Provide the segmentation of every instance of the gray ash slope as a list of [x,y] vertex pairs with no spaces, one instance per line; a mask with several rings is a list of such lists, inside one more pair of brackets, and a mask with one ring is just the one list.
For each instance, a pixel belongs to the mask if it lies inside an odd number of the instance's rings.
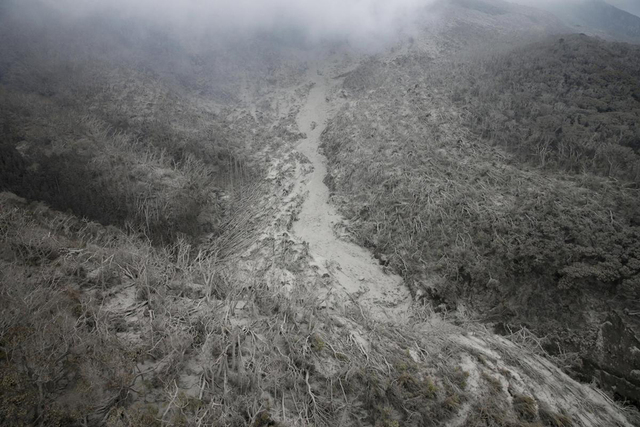
[[[3,21],[0,60],[0,189],[0,219],[0,424],[6,425],[445,426],[637,426],[638,413],[611,397],[635,398],[633,318],[638,287],[634,239],[636,120],[634,79],[621,60],[609,61],[600,74],[584,63],[591,56],[632,57],[633,48],[563,34],[569,29],[551,14],[498,1],[461,0],[430,4],[392,45],[367,53],[339,41],[309,42],[293,31],[223,38],[184,39],[155,24],[109,15],[74,21],[51,12],[35,20]],[[618,250],[621,265],[603,255],[568,219],[591,225]],[[568,266],[548,258],[588,257],[559,284],[553,274]],[[500,322],[512,328],[506,337],[491,332],[485,325]],[[587,88],[575,83],[585,75],[597,75]],[[599,137],[580,145],[585,132]],[[602,353],[583,353],[582,343]]]
[[[608,42],[583,35],[547,35],[547,29],[533,24],[523,29],[500,24],[514,12],[523,23],[528,11],[495,2],[454,2],[448,28],[432,38],[458,51],[457,57],[443,57],[432,42],[432,50],[422,49],[418,39],[400,54],[382,55],[366,62],[346,78],[344,87],[353,99],[330,124],[322,142],[330,164],[328,181],[335,193],[334,198],[357,241],[405,278],[414,294],[453,310],[513,331],[525,326],[543,338],[542,345],[571,374],[588,382],[594,379],[621,398],[637,402],[640,397],[638,370],[638,236],[639,106],[638,47],[624,43]],[[538,30],[543,38],[515,48],[516,33]],[[490,39],[501,34],[502,48],[482,49],[478,40]],[[473,38],[456,39],[462,34],[474,34]]]

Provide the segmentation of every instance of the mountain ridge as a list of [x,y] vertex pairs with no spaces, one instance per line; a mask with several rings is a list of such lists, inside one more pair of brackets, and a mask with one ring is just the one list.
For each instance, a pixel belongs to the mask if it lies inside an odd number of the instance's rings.
[[549,2],[541,1],[535,6],[553,13],[563,20],[572,30],[610,39],[635,43],[640,43],[640,17],[611,5],[604,0],[586,0],[574,2]]

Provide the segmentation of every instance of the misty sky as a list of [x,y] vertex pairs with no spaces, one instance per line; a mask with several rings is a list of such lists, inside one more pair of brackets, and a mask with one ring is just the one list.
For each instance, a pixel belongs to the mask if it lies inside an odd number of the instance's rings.
[[[400,32],[409,28],[417,20],[424,20],[426,16],[422,11],[437,0],[0,0],[0,2],[12,3],[22,10],[37,10],[42,3],[58,10],[71,19],[110,11],[126,17],[143,18],[167,28],[176,28],[182,35],[204,30],[223,32],[234,30],[249,32],[278,29],[292,29],[313,41],[321,39],[347,39],[357,46],[366,47],[370,45],[375,46],[393,41]],[[640,15],[640,0],[606,0],[611,4]],[[546,1],[556,5],[562,2],[576,2],[589,0],[509,0],[535,7]]]
[[197,27],[223,30],[267,30],[275,28],[289,28],[294,27],[313,39],[326,38],[347,38],[355,42],[380,39],[386,39],[395,34],[405,26],[426,6],[434,0],[83,0],[41,0],[50,6],[62,10],[66,14],[79,17],[107,10],[115,10],[126,16],[147,18],[165,25]]

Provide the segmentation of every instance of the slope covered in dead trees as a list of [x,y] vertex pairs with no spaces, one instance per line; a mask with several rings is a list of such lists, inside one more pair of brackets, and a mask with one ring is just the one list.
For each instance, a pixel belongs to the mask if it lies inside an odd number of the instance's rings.
[[330,182],[349,229],[359,243],[371,248],[382,262],[404,276],[416,294],[445,310],[471,314],[480,320],[530,327],[544,337],[543,344],[569,372],[586,379],[594,378],[629,400],[640,398],[637,371],[639,278],[638,165],[638,104],[637,47],[613,44],[576,35],[553,39],[492,56],[469,55],[453,61],[439,61],[414,51],[392,60],[381,58],[365,63],[344,82],[353,99],[329,125],[323,143],[330,162]]
[[[27,10],[24,16],[5,16],[1,31],[4,42],[0,48],[0,89],[1,175],[2,188],[31,199],[45,201],[57,209],[71,211],[79,216],[145,233],[156,243],[171,243],[181,236],[194,240],[224,232],[221,225],[230,219],[234,197],[258,180],[264,171],[250,154],[264,147],[298,137],[287,128],[286,119],[272,127],[273,112],[268,112],[259,120],[237,110],[245,91],[243,77],[269,80],[271,89],[294,80],[301,70],[291,67],[253,67],[248,56],[258,63],[285,62],[268,40],[262,42],[257,60],[246,52],[247,46],[209,46],[191,51],[152,24],[136,25],[116,16],[104,16],[87,22],[77,21],[52,11],[48,20],[32,23]],[[238,74],[239,63],[248,70]],[[127,35],[126,43],[121,36],[121,32]]]
[[[470,293],[481,276],[496,294],[476,292],[477,303],[491,304],[504,280],[489,257],[481,258],[465,230],[485,211],[498,221],[515,221],[506,178],[548,210],[583,181],[546,177],[505,162],[506,152],[475,140],[452,104],[447,86],[425,88],[440,75],[433,58],[458,42],[447,27],[442,38],[417,37],[373,60],[339,43],[305,47],[281,34],[200,44],[174,40],[166,29],[106,16],[73,21],[52,12],[39,22],[1,15],[0,70],[0,191],[0,213],[0,424],[10,426],[41,425],[98,426],[475,426],[631,426],[638,416],[593,387],[572,380],[549,360],[538,339],[523,328],[505,340],[475,322],[450,322],[451,301],[465,308],[451,277],[471,278],[464,285]],[[341,215],[329,209],[324,159],[316,150],[322,134],[332,163],[328,184],[343,191],[342,211],[352,220],[337,235],[330,233]],[[480,27],[510,25],[533,21],[521,13],[494,14],[489,21],[477,21],[484,1],[462,2]],[[598,222],[608,199],[592,189],[560,206],[594,206],[593,221]],[[493,192],[489,210],[460,177]],[[366,250],[347,241],[350,232],[384,264],[381,268]],[[430,259],[425,237],[439,254],[440,263],[421,265]],[[413,288],[417,303],[406,298],[405,284]],[[405,281],[385,272],[390,267],[403,274]],[[437,304],[425,304],[420,292],[428,294]],[[597,177],[592,183],[610,187],[606,180]],[[576,288],[568,287],[566,297],[578,295]],[[561,319],[550,303],[548,315]]]

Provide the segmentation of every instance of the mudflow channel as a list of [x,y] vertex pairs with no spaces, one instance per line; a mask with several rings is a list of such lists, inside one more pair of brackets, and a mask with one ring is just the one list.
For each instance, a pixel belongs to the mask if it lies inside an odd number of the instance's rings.
[[306,101],[297,118],[298,128],[308,136],[300,142],[297,150],[308,158],[313,166],[313,173],[307,176],[301,188],[303,192],[307,192],[299,217],[293,228],[295,234],[308,243],[311,254],[319,264],[323,264],[331,272],[336,286],[335,293],[347,293],[342,297],[355,301],[374,318],[381,321],[402,322],[407,319],[410,302],[410,295],[400,276],[385,274],[370,252],[352,243],[339,239],[334,232],[333,225],[341,220],[334,207],[329,204],[329,188],[323,183],[327,173],[326,158],[318,151],[321,135],[331,114],[335,113],[335,106],[327,101],[333,79],[328,76],[329,72],[318,72],[317,68],[311,67],[309,71],[309,80],[314,83]]

